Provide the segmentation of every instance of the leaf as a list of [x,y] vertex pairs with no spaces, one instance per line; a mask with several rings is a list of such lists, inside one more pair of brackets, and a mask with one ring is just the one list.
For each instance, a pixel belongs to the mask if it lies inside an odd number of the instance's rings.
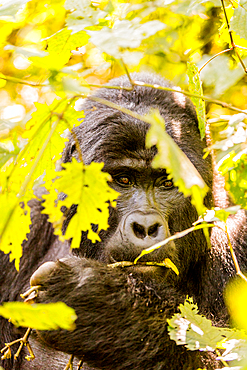
[[247,209],[247,155],[244,153],[240,158],[233,160],[233,165],[230,169],[226,176],[227,179],[226,188],[231,194],[233,198],[235,204],[241,205],[241,207]]
[[[189,91],[194,94],[201,95],[203,95],[202,86],[197,66],[195,64],[189,63],[187,64],[188,68],[188,69],[187,73],[189,78]],[[198,120],[199,129],[201,134],[201,135],[202,140],[205,136],[205,101],[199,98],[191,97],[191,99],[195,106]]]
[[192,196],[192,202],[200,215],[204,209],[203,200],[208,190],[208,188],[198,171],[187,157],[170,136],[165,132],[165,122],[157,110],[153,110],[146,118],[150,119],[151,126],[147,134],[146,141],[146,146],[149,147],[156,145],[158,150],[158,154],[155,157],[152,164],[154,168],[165,168],[169,174],[169,178],[172,178],[175,186],[186,196]]
[[[108,15],[107,12],[103,11],[95,5],[97,3],[92,4],[90,0],[66,0],[65,4],[65,8],[70,12],[68,15],[66,24],[69,28],[73,30],[73,32],[77,32],[86,29],[86,27],[94,26],[100,24],[101,20],[105,21],[105,17]],[[114,9],[108,8],[109,14]]]
[[243,333],[231,330],[232,329],[213,327],[211,321],[198,314],[198,307],[193,302],[193,298],[187,298],[184,303],[179,306],[180,313],[175,314],[171,319],[168,319],[168,331],[171,339],[175,341],[179,345],[183,345],[190,350],[213,351],[217,348],[221,348],[221,343],[234,337],[237,339],[243,338]]
[[231,29],[237,33],[241,38],[247,39],[247,1],[245,0],[241,0],[237,8],[234,9],[234,14],[230,22]]
[[0,167],[2,167],[10,158],[15,157],[17,156],[19,152],[19,148],[17,147],[12,151],[10,151],[2,145],[0,143]]
[[29,227],[31,224],[30,211],[29,207],[24,207],[24,205],[20,204],[20,200],[14,195],[5,193],[6,194],[0,194],[0,215],[1,213],[0,222],[0,248],[4,253],[9,255],[10,262],[15,260],[15,266],[18,271],[19,269],[19,265],[22,254],[22,243],[30,231]]
[[121,58],[121,48],[138,48],[143,40],[153,35],[159,31],[165,28],[165,24],[157,20],[147,22],[143,24],[136,24],[128,20],[117,20],[114,24],[113,28],[104,27],[99,31],[87,31],[91,37],[90,41],[102,51],[117,58]]
[[71,104],[66,100],[54,100],[54,102],[50,105],[35,103],[37,109],[32,115],[32,119],[27,123],[25,133],[23,137],[28,139],[28,143],[24,149],[20,154],[18,158],[17,165],[14,172],[15,176],[31,176],[29,187],[31,188],[35,179],[46,173],[46,177],[55,177],[55,162],[60,158],[67,140],[62,134],[63,134],[65,130],[79,124],[78,117],[83,118],[83,112],[77,112]]
[[7,0],[9,1],[5,4],[7,5],[0,5],[0,17],[3,16],[15,16],[18,11],[30,0]]
[[179,272],[176,266],[169,258],[165,258],[164,262],[166,267],[170,268],[177,274],[175,275],[179,275]]
[[11,164],[1,175],[0,211],[3,215],[0,219],[0,249],[6,254],[10,253],[10,261],[15,260],[16,269],[18,269],[21,256],[22,256],[22,243],[29,232],[29,226],[31,223],[29,207],[26,206],[27,201],[33,197],[33,188],[37,179],[46,172],[46,180],[56,177],[56,166],[55,161],[61,156],[66,138],[62,137],[62,134],[68,125],[79,125],[78,117],[83,117],[83,113],[75,111],[74,106],[65,100],[63,101],[55,101],[49,107],[45,104],[37,104],[37,111],[33,113],[33,117],[27,124],[27,129],[23,137],[28,138],[29,142],[19,154],[16,162]]
[[207,222],[222,221],[225,223],[227,220],[230,214],[235,214],[239,211],[241,207],[239,206],[233,206],[225,209],[220,209],[214,208],[216,209],[207,210],[205,215],[203,218],[203,220]]
[[67,330],[74,330],[75,326],[74,322],[77,317],[73,308],[67,306],[65,303],[61,302],[45,304],[35,304],[31,305],[23,302],[7,302],[0,306],[0,315],[8,319],[10,318],[12,323],[16,326],[28,327],[33,328],[39,330],[56,330],[60,328]]
[[[44,196],[45,201],[44,206],[45,208],[43,212],[49,214],[49,219],[53,224],[55,228],[55,233],[59,235],[61,240],[73,238],[71,248],[78,248],[81,240],[81,231],[88,231],[88,238],[94,242],[100,239],[98,235],[92,228],[92,224],[98,225],[98,232],[102,229],[106,230],[108,226],[109,208],[108,210],[109,203],[114,207],[118,193],[109,187],[108,183],[109,179],[109,175],[101,171],[103,167],[104,163],[96,163],[92,162],[90,165],[86,166],[72,158],[72,162],[63,164],[64,170],[57,173],[57,178],[50,190],[50,194]],[[63,237],[61,230],[63,220],[63,216],[60,210],[62,206],[69,208],[73,205],[78,205],[76,214],[72,218]],[[64,192],[67,196],[65,199],[56,201],[56,194],[54,197],[54,188],[59,192]]]
[[71,56],[71,51],[86,44],[87,44],[89,37],[85,31],[81,31],[74,34],[71,34],[72,31],[66,28],[64,28],[52,36],[48,40],[48,45],[47,50],[50,54],[43,57],[30,57],[29,59],[34,62],[37,66],[54,70],[59,70],[64,67],[64,66],[69,60]]

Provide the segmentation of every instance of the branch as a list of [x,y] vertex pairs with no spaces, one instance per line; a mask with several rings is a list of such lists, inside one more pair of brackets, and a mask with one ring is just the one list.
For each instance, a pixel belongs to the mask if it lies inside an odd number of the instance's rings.
[[12,354],[11,355],[11,350],[10,348],[13,344],[20,343],[20,344],[17,351],[14,356],[15,361],[19,356],[22,349],[24,345],[26,346],[29,352],[29,355],[25,357],[28,361],[33,360],[35,357],[32,349],[29,343],[28,339],[32,329],[30,328],[28,328],[25,333],[23,337],[19,339],[13,341],[9,343],[6,343],[4,348],[2,348],[0,352],[4,354],[2,355],[1,359],[3,360],[11,358]]
[[121,62],[125,71],[126,75],[127,74],[129,81],[131,85],[131,89],[132,91],[135,85],[135,83],[132,79],[129,72],[127,67],[122,58],[121,57]]
[[11,82],[27,85],[37,87],[43,86],[47,86],[47,84],[32,82],[33,81],[28,81],[13,77],[5,75],[4,76],[1,72],[0,77],[0,79]]
[[[236,45],[233,39],[233,37],[232,32],[230,28],[230,24],[228,19],[225,7],[224,0],[221,0],[223,10],[229,35],[230,39],[231,48],[229,48],[218,53],[211,58],[200,68],[199,73],[201,72],[203,68],[215,58],[220,55],[226,52],[232,51],[233,50],[237,56],[238,59],[243,68],[245,73],[247,73],[247,69],[237,49],[247,49],[246,47],[244,47]],[[240,6],[239,3],[238,6]]]
[[[246,114],[246,111],[238,108],[219,100],[209,98],[203,95],[194,94],[180,89],[176,89],[162,86],[155,84],[154,85],[145,83],[144,82],[132,80],[129,74],[127,68],[125,70],[131,84],[131,87],[127,86],[119,86],[95,84],[82,84],[81,86],[111,89],[121,90],[132,91],[134,86],[138,86],[149,87],[155,89],[180,93],[186,96],[198,98],[210,103],[213,103],[227,109]],[[0,78],[1,79],[12,82],[24,84],[36,87],[41,86],[47,86],[47,84],[41,84],[29,81],[27,81],[12,77],[8,76],[3,76],[1,73]],[[226,52],[232,50],[232,48],[223,51],[219,53],[214,56],[202,66],[199,72],[212,60],[219,55]],[[240,48],[247,49],[247,48],[242,47]],[[123,64],[125,68],[127,67]],[[89,98],[92,99],[92,97]],[[239,46],[234,46],[237,47]]]
[[[162,86],[155,84],[156,85],[149,84],[139,81],[133,81],[136,86],[150,87],[151,88],[161,90],[174,92],[182,94],[187,96],[192,97],[198,98],[208,102],[216,104],[228,109],[231,110],[241,113],[247,114],[247,110],[243,110],[221,101],[220,100],[212,99],[203,95],[195,94],[180,89],[176,89]],[[119,110],[125,113],[124,111],[125,108],[119,106],[104,99],[102,99],[92,96],[89,97],[90,101],[91,100],[97,101],[103,104],[107,105],[111,107]],[[91,84],[88,86],[105,88],[112,89],[117,89],[130,90],[130,87],[113,86],[109,85],[97,85]],[[128,112],[125,114],[128,114],[136,118],[132,115],[135,113],[127,110]],[[129,112],[133,113],[132,114],[128,113]]]

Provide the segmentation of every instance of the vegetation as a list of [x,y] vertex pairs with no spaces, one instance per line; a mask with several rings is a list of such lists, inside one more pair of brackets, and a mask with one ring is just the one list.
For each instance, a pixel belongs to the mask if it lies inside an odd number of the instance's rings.
[[[91,228],[91,224],[99,224],[98,229],[107,229],[108,203],[114,204],[117,195],[108,185],[109,176],[101,171],[103,164],[83,165],[83,159],[66,164],[66,171],[58,171],[61,155],[67,140],[67,133],[83,119],[83,112],[79,110],[81,102],[92,90],[105,84],[110,78],[124,73],[128,74],[132,86],[138,85],[138,81],[132,80],[129,72],[145,70],[156,72],[180,86],[182,90],[175,89],[180,97],[188,94],[196,105],[201,136],[205,136],[205,116],[211,129],[211,144],[206,155],[213,151],[217,169],[226,179],[226,186],[236,205],[230,209],[204,210],[203,200],[208,189],[193,166],[164,131],[160,135],[160,126],[164,124],[157,111],[140,118],[152,124],[146,145],[156,144],[159,149],[164,140],[169,151],[164,155],[161,149],[153,165],[166,167],[179,190],[191,198],[201,218],[188,232],[200,227],[206,229],[218,220],[227,234],[226,223],[228,215],[247,208],[247,133],[246,129],[247,89],[247,4],[246,0],[157,0],[149,1],[94,0],[7,0],[0,8],[0,102],[0,215],[0,248],[18,268],[22,252],[21,244],[28,234],[31,221],[28,201],[34,197],[38,186],[43,185],[49,192],[44,197],[44,213],[48,214],[57,235],[64,240],[73,237],[73,248],[79,247],[81,230],[88,231],[88,237],[94,241],[100,238]],[[247,367],[246,347],[247,341],[244,332],[212,327],[211,322],[199,315],[196,307],[189,298],[181,308],[181,314],[175,316],[169,321],[171,338],[193,350],[217,350],[220,359],[228,368],[241,369]],[[233,320],[240,329],[246,329],[245,313],[243,309],[247,303],[246,277],[240,270],[229,240],[229,245],[236,268],[236,274],[242,276],[241,297],[233,283],[227,293],[227,302],[233,315]],[[9,306],[0,306],[0,314],[11,318],[16,323],[29,326],[30,307]],[[78,212],[70,222],[64,236],[61,231],[63,220],[61,206],[70,206],[78,203]],[[61,321],[55,314],[57,322],[46,319],[48,329],[67,321],[69,328],[74,327],[70,319],[74,314],[68,309],[67,320],[61,313]],[[35,312],[35,328],[43,327],[43,318]],[[63,192],[69,196],[65,199],[57,201],[57,192]],[[72,177],[74,186],[67,187],[68,181]],[[188,168],[195,175],[187,178]],[[166,265],[176,270],[167,260]]]

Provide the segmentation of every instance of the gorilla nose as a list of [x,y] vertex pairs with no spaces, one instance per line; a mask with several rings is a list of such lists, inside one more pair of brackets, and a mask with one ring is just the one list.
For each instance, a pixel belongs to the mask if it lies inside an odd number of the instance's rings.
[[156,223],[150,226],[143,226],[143,225],[136,222],[134,222],[131,226],[133,230],[134,234],[137,238],[143,239],[148,236],[155,238],[158,235],[159,229],[162,226],[158,223]]
[[135,212],[128,216],[125,222],[125,234],[129,241],[135,245],[140,246],[144,248],[148,248],[150,246],[163,240],[167,237],[167,234],[164,222],[161,217],[158,213],[149,213],[147,214],[139,212]]

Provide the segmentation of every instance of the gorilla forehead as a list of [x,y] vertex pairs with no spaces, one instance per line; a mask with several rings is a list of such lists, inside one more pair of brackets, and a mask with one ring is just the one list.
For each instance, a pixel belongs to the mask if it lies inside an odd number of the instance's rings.
[[[195,110],[189,99],[185,98],[181,101],[178,97],[179,94],[169,91],[156,89],[146,86],[136,86],[131,90],[118,89],[110,88],[110,86],[131,87],[127,77],[123,76],[110,82],[109,88],[102,88],[93,93],[93,96],[113,102],[121,107],[123,107],[142,115],[147,114],[151,108],[158,108],[160,113],[165,121],[165,129],[196,167],[199,167],[199,171],[206,180],[207,184],[211,182],[211,174],[209,174],[208,164],[202,162],[203,151],[206,145],[205,141],[200,138]],[[136,119],[118,110],[95,101],[89,98],[84,101],[83,108],[85,114],[85,118],[81,125],[74,130],[81,147],[84,163],[88,164],[92,161],[98,162],[111,160],[128,158],[141,159],[145,160],[149,163],[153,158],[156,153],[156,148],[145,149],[145,138],[149,125],[145,122]],[[134,80],[142,81],[145,84],[158,84],[165,87],[171,87],[167,82],[152,75],[146,74],[139,73],[131,75]]]
[[[175,140],[180,145],[185,143],[185,148],[190,146],[191,139],[200,141],[195,111],[190,101],[184,97],[183,102],[177,97],[178,93],[156,89],[146,86],[135,86],[132,90],[128,91],[123,89],[111,89],[110,86],[131,87],[128,77],[124,76],[116,79],[111,80],[109,88],[103,88],[96,91],[93,96],[113,102],[118,105],[142,115],[147,114],[151,108],[158,108],[165,121],[167,131]],[[85,113],[85,119],[79,127],[75,131],[83,149],[86,157],[90,157],[89,160],[95,160],[97,156],[111,153],[113,147],[115,152],[132,151],[141,150],[145,148],[145,136],[149,126],[148,124],[133,118],[117,110],[90,99],[90,97],[83,103],[83,109]],[[135,80],[141,81],[145,84],[158,84],[165,87],[172,87],[166,82],[150,74],[137,73],[130,76]]]
[[104,128],[101,126],[100,135],[103,135],[103,139],[98,141],[95,147],[96,155],[100,154],[105,160],[122,160],[125,158],[133,159],[150,163],[157,151],[156,148],[148,149],[146,147],[146,134],[149,128],[148,124],[125,115],[121,115],[117,118],[109,119]]

